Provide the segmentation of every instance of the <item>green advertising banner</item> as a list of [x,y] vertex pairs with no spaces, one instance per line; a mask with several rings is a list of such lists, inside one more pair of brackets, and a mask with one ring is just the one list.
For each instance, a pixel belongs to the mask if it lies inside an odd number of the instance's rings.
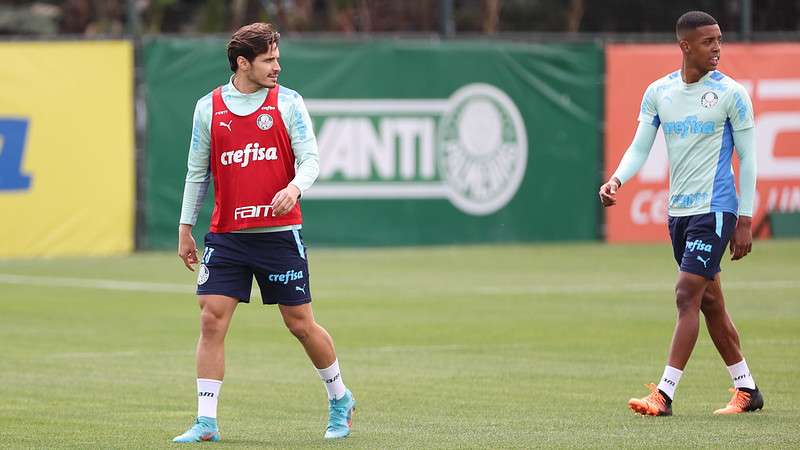
[[[596,239],[598,231],[598,204],[595,193],[600,177],[603,83],[603,50],[599,44],[540,44],[503,42],[390,40],[369,42],[302,40],[284,39],[281,43],[281,83],[301,93],[312,117],[320,149],[320,177],[303,198],[304,236],[309,243],[319,245],[411,245]],[[145,248],[172,248],[175,244],[194,104],[201,97],[230,78],[224,39],[195,40],[160,38],[144,44],[147,108]],[[196,227],[198,237],[207,229],[212,202],[210,198]]]

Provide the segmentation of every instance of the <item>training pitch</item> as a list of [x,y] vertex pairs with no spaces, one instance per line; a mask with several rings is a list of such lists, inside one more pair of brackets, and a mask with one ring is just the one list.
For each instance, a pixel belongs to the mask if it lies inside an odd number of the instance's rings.
[[[202,447],[241,448],[369,448],[696,447],[799,447],[800,387],[800,241],[794,240],[755,241],[753,253],[738,263],[723,259],[723,282],[728,308],[740,332],[744,353],[766,401],[763,412],[717,418],[710,413],[728,402],[730,378],[702,324],[698,343],[676,393],[673,418],[636,417],[626,406],[627,399],[647,395],[644,383],[659,381],[675,320],[673,286],[677,273],[669,244],[625,246],[570,244],[350,250],[309,248],[315,317],[334,337],[345,381],[358,400],[352,436],[343,441],[326,442],[322,440],[327,410],[324,388],[300,346],[283,325],[276,307],[261,306],[258,298],[238,309],[226,344],[227,370],[220,400],[219,421],[223,442]],[[144,253],[122,258],[0,261],[0,448],[176,448],[171,439],[189,426],[195,413],[194,348],[198,331],[198,311],[193,293],[194,277],[172,253]]]

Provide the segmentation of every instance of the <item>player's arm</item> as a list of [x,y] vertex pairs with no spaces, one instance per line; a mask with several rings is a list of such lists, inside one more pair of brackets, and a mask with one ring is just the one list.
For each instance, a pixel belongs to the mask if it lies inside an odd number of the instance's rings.
[[752,248],[752,234],[751,230],[757,173],[757,169],[755,145],[755,132],[753,127],[733,132],[734,145],[740,163],[739,170],[739,184],[740,192],[739,215],[736,228],[730,243],[731,259],[736,260],[740,259],[749,253]]
[[639,122],[633,141],[623,156],[619,165],[614,173],[605,184],[600,187],[599,196],[604,207],[613,206],[616,202],[616,191],[628,180],[634,176],[643,165],[647,159],[655,139],[657,131],[657,126],[652,123]]
[[198,263],[196,243],[192,234],[192,230],[208,192],[210,177],[209,167],[210,147],[210,118],[212,111],[208,109],[208,105],[204,105],[201,100],[197,105],[194,113],[192,133],[187,164],[188,168],[185,183],[179,226],[178,241],[178,255],[189,270],[194,271],[193,264]]
[[754,205],[757,171],[754,121],[752,104],[748,94],[741,86],[737,86],[728,105],[728,115],[733,131],[733,139],[736,152],[740,162],[739,173],[739,185],[740,193],[738,217],[737,224],[730,242],[731,260],[737,260],[747,255],[752,250],[752,233],[751,228]]
[[603,206],[608,207],[616,204],[616,192],[623,184],[637,173],[647,159],[652,147],[660,121],[658,115],[653,83],[644,93],[638,118],[639,124],[632,143],[625,153],[617,169],[607,182],[600,187],[599,195]]
[[315,181],[319,173],[319,152],[310,116],[300,95],[293,102],[293,108],[289,115],[290,119],[287,128],[291,141],[292,149],[295,156],[296,171],[295,176],[290,182],[287,187],[276,194],[272,202],[274,215],[279,216],[287,213],[292,210],[298,200],[302,195]]

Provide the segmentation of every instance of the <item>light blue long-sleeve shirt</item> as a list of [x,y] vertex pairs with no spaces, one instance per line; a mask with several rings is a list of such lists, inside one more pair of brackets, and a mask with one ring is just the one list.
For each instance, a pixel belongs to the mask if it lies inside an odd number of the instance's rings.
[[[206,198],[211,177],[209,160],[210,154],[212,117],[213,113],[212,93],[208,93],[197,102],[194,113],[192,132],[188,157],[188,168],[186,178],[180,219],[180,223],[194,225],[202,205]],[[319,174],[319,152],[311,120],[302,98],[296,91],[280,85],[278,99],[278,108],[290,138],[295,157],[296,173],[294,179],[289,182],[299,188],[301,194],[311,186]],[[233,84],[233,76],[230,81],[222,87],[222,98],[227,108],[235,114],[243,116],[253,113],[263,104],[269,91],[265,88],[249,94],[239,92]],[[280,231],[291,229],[292,225],[244,230],[249,232]]]
[[[639,116],[640,123],[632,144],[623,157],[614,175],[624,184],[639,170],[647,158],[660,125],[664,128],[670,167],[670,192],[669,215],[682,216],[714,212],[729,212],[752,217],[756,182],[756,156],[753,111],[749,96],[741,85],[717,71],[709,72],[696,83],[687,84],[682,81],[679,70],[652,83],[645,93]],[[740,162],[739,184],[741,197],[737,200],[731,165],[731,155],[734,146]]]

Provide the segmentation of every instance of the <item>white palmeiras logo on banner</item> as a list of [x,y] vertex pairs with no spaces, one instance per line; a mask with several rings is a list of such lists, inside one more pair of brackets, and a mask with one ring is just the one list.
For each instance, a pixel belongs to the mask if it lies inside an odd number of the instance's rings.
[[495,212],[507,204],[516,192],[524,177],[527,160],[528,143],[523,120],[514,103],[500,89],[487,85],[471,85],[457,91],[450,99],[450,107],[444,116],[439,129],[439,140],[441,151],[438,161],[449,189],[449,198],[459,209],[474,215],[483,215]]
[[261,114],[256,118],[256,123],[259,128],[260,129],[265,131],[270,129],[273,124],[273,120],[270,114]]
[[311,199],[447,199],[457,208],[470,215],[489,215],[505,207],[515,195],[524,178],[528,155],[528,138],[521,114],[509,96],[493,85],[474,83],[461,87],[446,99],[306,100],[307,105],[318,129],[319,146],[327,156],[321,159],[320,179],[303,197]]

